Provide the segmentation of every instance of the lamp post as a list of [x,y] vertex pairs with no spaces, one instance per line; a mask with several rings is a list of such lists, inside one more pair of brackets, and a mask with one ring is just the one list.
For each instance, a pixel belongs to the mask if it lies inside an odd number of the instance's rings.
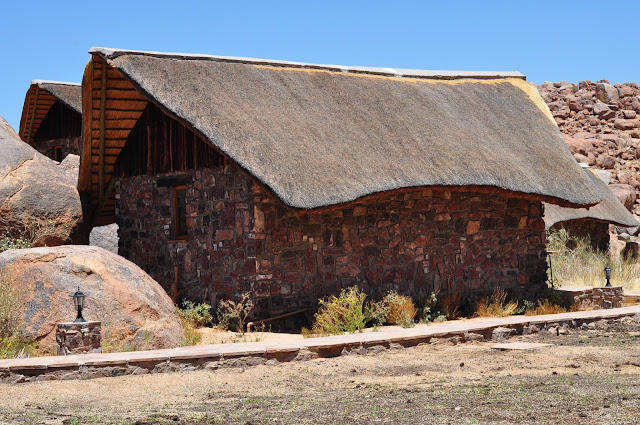
[[606,287],[612,287],[611,282],[610,284],[611,272],[611,268],[608,266],[607,265],[604,269],[605,277],[607,282],[605,286]]
[[84,307],[85,295],[82,291],[81,293],[79,286],[78,289],[72,296],[74,303],[74,305],[77,311],[77,317],[74,322],[77,323],[82,323],[87,321],[82,317],[82,311]]

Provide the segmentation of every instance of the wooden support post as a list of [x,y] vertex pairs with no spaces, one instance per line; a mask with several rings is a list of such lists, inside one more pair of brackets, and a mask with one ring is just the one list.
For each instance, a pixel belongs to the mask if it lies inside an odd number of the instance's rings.
[[170,171],[174,171],[173,158],[173,120],[169,120],[169,147],[170,153],[169,151],[170,157]]
[[[100,102],[99,133],[99,165],[98,174],[99,205],[104,205],[104,163],[105,141],[105,120],[106,98],[106,84],[107,72],[106,61],[102,63],[101,70],[101,98]],[[102,211],[98,210],[96,216]]]
[[98,220],[106,202],[107,202],[114,188],[116,179],[114,175],[112,175],[111,179],[108,184],[104,193],[99,193],[100,200],[96,208],[93,213],[92,220],[92,225],[95,226]]
[[146,128],[147,130],[147,174],[151,174],[152,167],[151,146],[151,128],[148,124]]
[[37,105],[39,91],[39,87],[37,85],[35,89],[35,93],[32,110],[30,118],[30,123],[28,128],[27,137],[27,144],[31,145],[33,124],[35,119],[35,116]]

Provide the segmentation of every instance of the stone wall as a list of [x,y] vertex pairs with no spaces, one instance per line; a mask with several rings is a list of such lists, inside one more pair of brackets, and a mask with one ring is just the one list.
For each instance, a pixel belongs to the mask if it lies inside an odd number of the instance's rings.
[[[328,210],[305,212],[288,208],[244,171],[232,165],[186,173],[173,173],[122,178],[116,182],[117,214],[120,254],[142,267],[168,291],[174,279],[174,266],[178,266],[179,286],[185,298],[213,303],[222,297],[236,297],[242,292],[252,290],[256,298],[258,315],[275,314],[317,304],[317,299],[356,283],[375,298],[393,289],[417,297],[436,291],[448,291],[462,287],[471,292],[489,292],[496,286],[528,292],[538,291],[546,279],[545,236],[541,202],[506,198],[500,195],[457,192],[440,189],[416,189],[367,197],[351,204]],[[188,240],[172,240],[172,185],[187,185]]]
[[67,138],[47,140],[33,143],[33,146],[38,152],[52,159],[55,159],[55,146],[62,146],[62,160],[69,154],[81,155],[82,137],[73,137],[71,138]]
[[594,250],[598,250],[605,253],[609,247],[610,238],[609,229],[609,224],[598,220],[590,219],[582,219],[578,220],[574,220],[557,223],[551,228],[557,230],[564,228],[571,238],[589,238],[591,245]]

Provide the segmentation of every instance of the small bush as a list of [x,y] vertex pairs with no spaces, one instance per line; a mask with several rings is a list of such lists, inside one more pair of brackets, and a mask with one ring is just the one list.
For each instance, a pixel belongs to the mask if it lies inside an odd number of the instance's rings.
[[0,358],[26,357],[33,353],[35,349],[29,339],[23,336],[21,329],[22,321],[21,293],[18,288],[11,284],[10,279],[0,270]]
[[242,295],[241,299],[237,302],[230,300],[219,301],[217,313],[218,319],[218,326],[222,329],[231,329],[232,326],[235,326],[236,331],[244,335],[245,331],[244,329],[246,320],[255,305],[251,297],[251,293],[247,292]]
[[364,309],[364,302],[366,295],[355,286],[345,289],[343,289],[337,297],[334,294],[325,300],[320,300],[320,308],[314,317],[314,322],[311,334],[330,335],[334,335],[341,334],[345,332],[357,332],[362,330],[365,326],[367,319]]
[[512,315],[516,313],[518,306],[517,302],[506,302],[506,292],[500,288],[496,288],[490,297],[484,297],[477,303],[474,317],[504,317]]
[[60,226],[57,220],[51,220],[35,219],[28,228],[25,229],[16,236],[6,233],[0,238],[0,252],[12,249],[24,249],[31,248],[35,246],[41,246],[47,238],[52,237],[58,238],[63,240],[68,238],[70,233],[70,229]]
[[388,306],[388,311],[387,321],[389,324],[398,325],[405,328],[412,327],[414,326],[414,319],[417,313],[417,310],[411,298],[405,295],[401,295],[394,291],[391,291],[383,298],[382,303]]
[[438,310],[438,298],[436,293],[432,292],[431,294],[423,298],[419,301],[418,316],[421,322],[427,323],[430,322],[434,322],[434,323],[446,321],[448,316],[444,313]]
[[387,322],[387,318],[389,314],[389,305],[383,302],[376,302],[370,301],[365,304],[364,308],[364,312],[366,323],[370,323],[376,328],[382,325]]
[[198,327],[208,326],[212,324],[213,318],[210,312],[211,306],[205,303],[196,304],[186,299],[183,303],[183,308],[178,310],[178,314],[183,321],[188,323],[197,328]]

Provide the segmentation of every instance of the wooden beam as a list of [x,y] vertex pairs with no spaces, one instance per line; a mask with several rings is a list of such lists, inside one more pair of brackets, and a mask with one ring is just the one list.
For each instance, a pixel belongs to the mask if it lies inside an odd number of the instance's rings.
[[39,87],[36,85],[34,100],[32,111],[30,118],[30,122],[29,127],[27,134],[27,144],[31,145],[32,134],[32,130],[35,117],[35,113],[38,100],[39,91]]
[[[104,195],[104,169],[105,133],[105,118],[106,96],[106,82],[107,72],[103,69],[101,73],[101,97],[100,101],[99,142],[99,205],[104,203],[103,195]],[[98,214],[99,210],[97,210]]]
[[112,176],[108,184],[104,193],[100,192],[100,199],[96,208],[93,213],[92,222],[92,226],[96,226],[97,220],[99,219],[103,209],[113,190],[115,185],[115,180],[116,180],[115,176]]

